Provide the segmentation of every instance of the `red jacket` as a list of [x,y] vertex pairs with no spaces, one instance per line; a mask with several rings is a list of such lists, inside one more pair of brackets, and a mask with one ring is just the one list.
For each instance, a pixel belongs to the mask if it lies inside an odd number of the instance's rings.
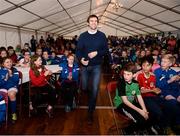
[[42,71],[38,77],[36,76],[35,75],[34,71],[31,69],[30,68],[29,75],[31,82],[32,86],[36,86],[41,87],[46,85],[47,84],[47,80],[46,79],[48,78],[44,75],[45,71]]

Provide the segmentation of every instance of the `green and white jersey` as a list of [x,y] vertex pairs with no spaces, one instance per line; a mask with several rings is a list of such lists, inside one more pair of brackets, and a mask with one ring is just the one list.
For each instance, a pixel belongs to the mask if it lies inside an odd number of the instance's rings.
[[121,95],[122,96],[127,96],[127,98],[132,104],[135,100],[135,98],[137,95],[141,95],[139,88],[139,85],[137,81],[133,80],[132,81],[131,83],[128,83],[123,80],[125,79],[120,79],[118,82],[116,91],[116,95],[114,99],[114,103],[117,108],[120,104],[124,103],[122,101]]

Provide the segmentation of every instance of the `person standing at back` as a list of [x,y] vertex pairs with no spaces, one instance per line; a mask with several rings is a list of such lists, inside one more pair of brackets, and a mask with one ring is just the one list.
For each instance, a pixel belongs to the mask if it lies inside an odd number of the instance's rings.
[[88,31],[85,32],[81,34],[78,40],[77,48],[76,53],[77,58],[78,58],[82,65],[81,72],[82,90],[87,91],[88,88],[89,99],[88,102],[88,124],[92,124],[93,122],[93,113],[95,109],[96,105],[97,95],[98,95],[100,79],[101,69],[101,65],[103,58],[104,55],[108,53],[108,48],[107,41],[106,37],[104,33],[96,29],[99,21],[97,16],[95,15],[90,15],[87,20],[89,28]]

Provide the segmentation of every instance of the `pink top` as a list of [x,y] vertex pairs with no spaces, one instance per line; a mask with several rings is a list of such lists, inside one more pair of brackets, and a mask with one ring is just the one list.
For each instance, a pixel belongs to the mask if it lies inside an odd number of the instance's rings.
[[152,67],[152,71],[153,73],[156,69],[160,68],[160,65],[158,63],[154,63]]

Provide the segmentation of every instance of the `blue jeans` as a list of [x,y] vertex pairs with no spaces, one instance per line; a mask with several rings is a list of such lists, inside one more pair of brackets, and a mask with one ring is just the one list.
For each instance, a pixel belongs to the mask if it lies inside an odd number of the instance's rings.
[[101,66],[99,65],[94,65],[96,66],[92,66],[82,67],[81,76],[82,74],[82,89],[85,90],[89,90],[89,98],[88,103],[89,109],[88,107],[88,112],[93,112],[95,109],[96,104],[97,96],[99,90],[99,86],[101,73]]

